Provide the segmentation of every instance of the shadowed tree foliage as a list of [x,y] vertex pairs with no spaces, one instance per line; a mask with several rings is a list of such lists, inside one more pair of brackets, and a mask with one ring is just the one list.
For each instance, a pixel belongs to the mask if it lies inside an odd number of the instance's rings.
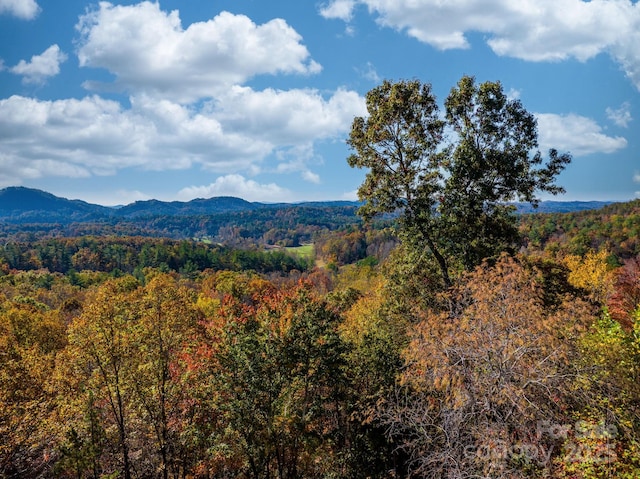
[[[340,404],[345,382],[344,373],[343,346],[337,330],[339,317],[303,286],[281,291],[267,281],[254,279],[238,286],[240,277],[230,278],[238,288],[224,295],[219,307],[207,324],[210,353],[199,352],[202,370],[210,388],[210,406],[222,425],[214,434],[215,446],[211,447],[209,464],[204,466],[219,477],[240,477],[256,479],[288,479],[326,477],[334,466],[332,459],[345,446],[341,435],[345,419]],[[218,294],[226,289],[222,281],[218,280],[216,287]]]
[[452,90],[445,102],[445,120],[440,116],[437,103],[429,85],[416,80],[393,82],[385,81],[367,94],[368,116],[354,118],[348,144],[355,151],[348,159],[349,166],[369,169],[365,180],[358,190],[359,198],[367,203],[359,211],[366,220],[377,214],[402,211],[402,231],[415,247],[428,249],[437,263],[445,286],[451,286],[450,272],[455,265],[471,270],[485,258],[495,256],[517,243],[518,235],[513,208],[505,203],[516,200],[537,204],[536,192],[543,191],[555,194],[564,191],[553,182],[570,160],[570,156],[550,149],[548,161],[544,165],[542,155],[538,151],[536,119],[516,100],[508,99],[499,82],[487,82],[477,85],[473,77],[464,76]]

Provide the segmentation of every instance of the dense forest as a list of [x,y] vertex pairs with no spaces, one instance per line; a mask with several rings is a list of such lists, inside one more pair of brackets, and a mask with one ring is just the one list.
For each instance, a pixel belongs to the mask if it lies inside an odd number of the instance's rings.
[[7,219],[0,220],[0,239],[7,241],[31,241],[49,238],[87,236],[131,236],[160,237],[174,239],[204,239],[212,242],[245,247],[258,243],[267,245],[294,246],[310,242],[318,235],[343,227],[360,224],[361,220],[356,215],[357,206],[301,206],[291,205],[286,207],[224,212],[210,214],[164,215],[154,213],[132,218],[105,218],[100,220],[82,221],[36,222],[14,221]]
[[354,152],[349,164],[369,169],[360,192],[362,223],[309,225],[315,253],[304,257],[287,243],[268,250],[247,231],[241,248],[191,239],[152,238],[137,234],[94,234],[27,236],[27,229],[3,239],[0,251],[0,478],[154,479],[481,478],[635,479],[640,476],[640,206],[638,200],[578,213],[516,215],[506,196],[535,202],[536,191],[561,192],[553,181],[570,156],[551,151],[547,160],[528,154],[535,145],[535,124],[517,101],[505,98],[498,83],[477,84],[465,76],[447,98],[445,118],[459,138],[445,149],[440,147],[445,127],[428,86],[416,81],[383,84],[368,94],[369,118],[355,118],[349,142]]
[[[20,187],[0,189],[0,241],[32,241],[53,238],[88,236],[137,236],[185,240],[196,239],[246,248],[262,245],[295,246],[312,242],[329,232],[361,225],[363,220],[356,213],[361,203],[344,201],[312,202],[293,204],[275,204],[251,203],[234,197],[218,197],[181,202],[141,201],[120,207],[106,207],[58,197],[44,191]],[[609,202],[592,202],[544,201],[534,207],[528,203],[513,203],[518,213],[547,212],[572,212],[597,209]],[[399,215],[395,213],[376,219],[378,229],[388,224]]]
[[533,249],[544,249],[551,252],[561,250],[567,253],[583,255],[590,250],[598,250],[606,248],[620,258],[624,259],[636,256],[640,253],[640,199],[628,202],[615,203],[596,210],[591,210],[564,214],[546,215],[540,214],[524,215],[519,218],[521,231],[527,239],[527,245]]
[[[338,268],[281,269],[276,276],[251,264],[252,273],[230,263],[197,262],[199,244],[191,251],[184,242],[98,238],[67,241],[78,270],[59,271],[43,266],[37,248],[21,252],[41,267],[3,264],[0,279],[0,473],[2,477],[284,477],[449,477],[441,468],[463,468],[485,477],[638,477],[638,408],[640,257],[618,257],[607,249],[587,251],[584,255],[564,253],[561,248],[502,257],[457,278],[454,292],[445,294],[432,287],[438,278],[399,244],[379,264],[346,254]],[[366,253],[365,232],[337,232],[320,243],[326,251],[347,251],[360,241]],[[109,255],[120,249],[127,259],[118,266]],[[139,258],[149,254],[164,260],[159,264],[141,262]],[[561,231],[564,214],[547,218]],[[188,256],[192,268],[177,267]],[[612,224],[601,222],[602,238]]]
[[205,270],[209,268],[218,270],[223,269],[234,271],[252,270],[260,273],[277,272],[287,273],[293,270],[306,270],[311,265],[308,261],[290,254],[281,249],[275,249],[267,252],[259,249],[241,249],[184,240],[180,241],[175,240],[138,237],[104,237],[84,236],[75,238],[55,238],[31,242],[6,242],[0,250],[0,263],[9,269],[28,270],[46,269],[50,272],[74,275],[79,271],[105,272],[115,275],[126,273],[137,275],[145,268],[152,267],[166,272],[171,271],[186,273]]

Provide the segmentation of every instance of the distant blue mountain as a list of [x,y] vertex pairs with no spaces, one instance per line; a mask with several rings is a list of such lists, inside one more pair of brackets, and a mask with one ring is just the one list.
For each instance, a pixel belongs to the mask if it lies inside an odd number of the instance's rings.
[[113,211],[107,207],[92,204],[79,200],[70,200],[58,197],[44,191],[22,187],[8,187],[0,191],[0,218],[16,220],[20,222],[39,223],[88,221],[107,216]]
[[538,208],[534,208],[530,203],[515,203],[516,210],[519,214],[540,213],[567,213],[586,210],[592,210],[599,209],[613,203],[612,201],[544,201],[539,204]]
[[186,202],[164,202],[156,200],[139,201],[119,208],[114,212],[117,216],[131,218],[135,217],[164,215],[171,216],[187,216],[226,212],[243,211],[252,210],[265,206],[260,203],[252,203],[242,199],[233,197],[216,197],[207,199],[196,199]]
[[[216,197],[205,199],[196,199],[185,202],[165,202],[157,200],[138,201],[118,208],[111,208],[81,201],[62,198],[40,190],[22,187],[8,187],[0,191],[0,220],[16,223],[63,223],[99,221],[116,221],[120,219],[130,219],[159,216],[195,216],[250,211],[267,208],[277,209],[307,207],[326,208],[351,206],[356,207],[362,204],[358,202],[342,201],[328,201],[272,204],[247,201],[236,197]],[[600,208],[613,202],[592,201],[582,202],[545,201],[541,203],[536,210],[530,204],[516,203],[518,213],[561,213]]]
[[156,200],[137,201],[130,204],[113,208],[92,204],[79,200],[69,200],[40,190],[23,187],[8,187],[0,191],[0,220],[16,223],[63,223],[97,221],[116,221],[120,219],[130,219],[161,216],[193,216],[240,212],[268,208],[278,209],[296,207],[326,207],[359,206],[358,202],[336,201],[294,203],[280,203],[272,204],[247,201],[239,198],[226,196],[204,199],[200,198],[185,202],[167,202]]

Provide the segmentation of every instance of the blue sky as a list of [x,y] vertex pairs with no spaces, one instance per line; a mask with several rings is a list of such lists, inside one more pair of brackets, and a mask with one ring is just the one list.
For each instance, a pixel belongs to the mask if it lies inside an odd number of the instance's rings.
[[573,154],[573,162],[558,180],[567,190],[563,200],[631,200],[640,194],[640,3],[628,0],[396,0],[166,0],[158,2],[55,0],[0,0],[0,187],[22,185],[99,204],[123,204],[142,199],[180,200],[227,195],[263,202],[354,199],[365,172],[348,167],[346,139],[354,116],[365,115],[364,94],[383,80],[416,79],[431,83],[441,103],[462,75],[474,75],[478,81],[501,81],[505,91],[537,116],[541,151],[553,147]]

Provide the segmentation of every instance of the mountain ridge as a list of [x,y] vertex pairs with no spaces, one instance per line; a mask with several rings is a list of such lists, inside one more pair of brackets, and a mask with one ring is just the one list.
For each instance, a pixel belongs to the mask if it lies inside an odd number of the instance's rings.
[[[343,200],[288,203],[272,203],[252,202],[232,196],[223,196],[207,198],[197,198],[186,202],[176,201],[144,200],[117,207],[109,207],[90,203],[77,199],[73,200],[57,196],[42,190],[13,185],[0,190],[0,220],[19,223],[61,223],[103,221],[160,216],[196,216],[226,213],[235,213],[269,208],[278,209],[300,207],[318,207],[325,208],[351,206],[355,207],[360,206],[360,202]],[[537,209],[526,203],[515,203],[517,213],[547,213],[570,212],[601,208],[615,202],[609,201],[543,201]]]
[[41,190],[18,186],[16,187],[8,187],[0,190],[0,219],[13,218],[17,217],[21,218],[26,222],[49,222],[54,217],[65,217],[72,221],[88,221],[93,219],[97,216],[107,216],[111,209],[107,207],[93,204],[80,200],[69,200]]
[[252,202],[232,196],[223,196],[207,198],[198,198],[183,202],[179,201],[143,200],[116,207],[110,207],[89,203],[82,200],[73,200],[57,196],[42,190],[18,186],[11,186],[0,190],[0,220],[21,223],[61,223],[95,221],[105,221],[115,219],[131,219],[158,216],[193,216],[250,211],[266,208],[283,208],[301,206],[323,207],[342,206],[359,206],[360,203],[340,200],[291,203],[272,203]]

